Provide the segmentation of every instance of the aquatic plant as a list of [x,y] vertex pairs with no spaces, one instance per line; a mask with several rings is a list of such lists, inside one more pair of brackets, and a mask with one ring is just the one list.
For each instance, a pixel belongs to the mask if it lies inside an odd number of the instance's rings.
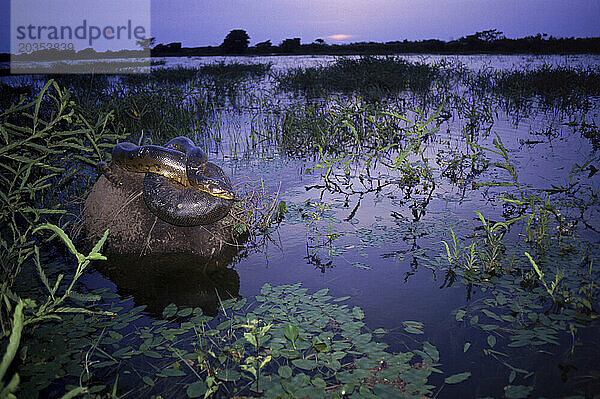
[[[440,354],[433,344],[424,341],[421,349],[395,354],[387,351],[387,346],[376,339],[387,332],[381,328],[370,332],[365,328],[363,311],[358,307],[350,307],[344,304],[350,297],[332,298],[325,289],[310,294],[300,284],[276,286],[265,284],[254,303],[232,299],[220,302],[222,315],[215,318],[204,315],[200,309],[182,308],[170,304],[163,312],[164,319],[138,329],[130,338],[119,334],[115,339],[107,340],[94,351],[92,361],[101,361],[95,371],[109,370],[120,364],[120,384],[126,384],[124,371],[135,366],[139,358],[151,358],[156,366],[155,371],[144,371],[142,379],[146,386],[137,386],[135,393],[142,395],[172,393],[172,388],[180,385],[189,397],[207,397],[212,394],[224,396],[241,395],[263,395],[270,398],[283,397],[340,397],[354,393],[362,395],[403,395],[407,397],[418,397],[432,394],[434,387],[427,382],[431,373],[439,373]],[[413,321],[406,321],[406,333],[422,334],[422,325]],[[468,378],[469,372],[446,377],[445,384],[458,383]],[[101,324],[108,330],[120,322],[107,320]]]
[[222,61],[214,64],[206,64],[199,67],[198,69],[201,74],[205,76],[210,76],[215,79],[228,81],[251,78],[259,78],[264,76],[271,71],[272,63],[254,63],[226,62]]
[[599,94],[598,88],[600,84],[600,71],[595,67],[582,68],[582,67],[543,65],[527,69],[515,69],[498,71],[490,69],[485,69],[465,76],[464,81],[469,87],[481,93],[491,93],[506,102],[509,107],[519,110],[523,110],[537,101],[545,107],[569,108],[574,107],[589,107],[591,98]]
[[[481,353],[500,366],[498,373],[504,376],[507,396],[536,395],[533,370],[523,354],[560,352],[551,347],[569,341],[566,356],[577,356],[581,330],[597,317],[598,275],[593,267],[597,247],[583,243],[577,233],[593,234],[600,195],[588,177],[595,174],[596,157],[575,166],[566,181],[547,187],[529,187],[503,134],[490,135],[503,94],[491,95],[497,75],[483,74],[469,87],[473,74],[440,70],[427,91],[388,96],[395,86],[366,89],[362,95],[343,88],[344,95],[308,101],[286,97],[269,89],[247,95],[257,82],[199,74],[193,67],[148,76],[124,77],[88,76],[72,78],[71,95],[74,126],[111,133],[135,132],[135,139],[165,141],[159,136],[195,133],[227,156],[226,144],[243,148],[232,156],[242,162],[267,159],[278,165],[284,153],[307,161],[301,165],[323,175],[307,188],[313,196],[306,202],[283,201],[261,180],[240,179],[238,189],[248,195],[247,224],[236,221],[235,229],[262,228],[256,237],[268,242],[273,221],[307,232],[306,264],[324,272],[345,266],[375,272],[397,259],[406,270],[406,280],[422,266],[445,272],[443,287],[464,283],[468,301],[456,311],[456,321],[471,330],[463,351],[480,360]],[[444,379],[420,370],[422,360],[433,366],[445,357],[423,341],[401,351],[413,354],[382,354],[383,364],[368,354],[379,353],[379,343],[394,341],[381,330],[370,331],[342,325],[361,322],[351,306],[338,313],[349,320],[339,325],[330,320],[320,329],[304,324],[345,301],[325,300],[323,308],[306,307],[298,291],[270,287],[254,302],[222,301],[220,316],[210,317],[198,309],[167,307],[163,319],[145,316],[142,323],[135,323],[145,310],[111,292],[99,292],[102,309],[116,314],[111,319],[95,314],[61,315],[61,322],[31,322],[21,334],[18,369],[11,368],[1,380],[14,390],[13,370],[21,377],[22,396],[44,395],[59,396],[67,392],[84,392],[90,396],[110,395],[267,396],[271,388],[282,396],[367,395],[439,395],[435,388],[406,388],[406,381],[423,384],[452,383],[468,377],[466,372]],[[39,306],[62,297],[70,281],[65,267],[78,267],[52,245],[53,260],[31,227],[32,252],[23,264],[42,297],[29,296]],[[443,220],[449,230],[440,232],[439,202],[451,209],[456,201],[475,201],[478,192],[484,196],[477,214],[467,213],[469,220],[457,222],[444,205]],[[569,116],[569,133],[595,135],[594,117]],[[9,299],[11,306],[0,313],[4,344],[9,342],[19,301]],[[92,175],[84,165],[83,174],[64,181],[66,199],[84,188]],[[384,201],[387,215],[376,214],[373,224],[365,225],[360,212],[369,201]],[[61,189],[44,199],[37,197],[47,189],[23,195],[33,209],[52,208]],[[412,321],[397,324],[400,334],[423,334],[423,325]],[[561,138],[560,114],[551,114],[550,138]],[[48,122],[53,110],[47,98],[41,102],[39,115]],[[96,309],[69,296],[55,310],[68,303],[92,310]],[[58,222],[70,220],[69,213],[39,215]],[[21,127],[30,117],[17,114],[9,123]],[[65,134],[73,125],[66,119],[54,125]],[[98,155],[72,147],[76,153],[95,162]],[[234,135],[226,136],[231,122],[241,122]],[[111,139],[101,142],[100,154],[110,149]],[[534,94],[521,104],[536,104],[541,100]],[[31,316],[35,310],[24,305],[22,314]],[[58,159],[60,169],[76,164]],[[524,139],[520,146],[533,146],[537,142]],[[263,304],[269,308],[260,314],[252,313]],[[321,300],[304,293],[313,305]],[[40,265],[47,282],[43,282],[36,265]],[[318,338],[332,332],[330,342]],[[51,183],[65,175],[57,171]],[[211,130],[220,141],[212,144]],[[448,129],[448,134],[437,134],[438,129]],[[352,328],[357,337],[345,335]],[[209,92],[219,89],[218,99]]]
[[274,76],[282,90],[293,91],[299,91],[310,97],[323,97],[334,92],[340,92],[344,93],[357,92],[369,100],[380,100],[404,90],[427,91],[438,74],[437,68],[423,63],[414,63],[395,57],[388,57],[382,58],[369,56],[358,58],[339,58],[333,64],[325,66],[305,68],[295,68]]
[[[13,350],[18,345],[16,337],[26,334],[49,320],[61,320],[61,316],[71,312],[89,313],[93,310],[73,304],[77,300],[84,301],[97,298],[78,294],[75,289],[76,283],[91,260],[100,258],[98,245],[87,257],[77,251],[62,229],[52,224],[42,224],[48,221],[59,223],[65,228],[74,218],[68,214],[78,206],[74,202],[83,192],[91,180],[86,171],[98,161],[105,158],[105,154],[119,137],[105,130],[108,113],[91,122],[77,112],[69,92],[51,80],[42,87],[33,102],[21,101],[10,106],[0,114],[0,167],[2,171],[0,182],[0,218],[1,222],[0,249],[1,278],[0,301],[0,336],[3,340],[10,335],[9,343],[5,357],[7,363],[14,357]],[[56,280],[51,283],[49,275],[45,272],[39,249],[42,241],[38,232],[42,229],[51,229],[64,240],[79,262],[75,274],[70,276],[60,269],[52,269],[51,274],[58,273]],[[4,388],[12,392],[20,380],[13,376]],[[24,284],[23,280],[37,277],[37,282]],[[42,291],[47,290],[47,296],[38,297]]]

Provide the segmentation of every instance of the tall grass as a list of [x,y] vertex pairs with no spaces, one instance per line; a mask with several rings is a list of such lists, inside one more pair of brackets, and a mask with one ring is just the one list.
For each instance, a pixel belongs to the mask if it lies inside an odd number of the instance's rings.
[[69,92],[62,89],[54,81],[49,81],[41,90],[36,100],[30,103],[22,102],[9,108],[0,114],[0,170],[0,220],[2,234],[0,242],[0,260],[3,276],[9,280],[17,273],[21,263],[31,255],[32,248],[29,234],[33,225],[43,219],[51,216],[55,218],[66,213],[63,199],[57,200],[62,190],[77,178],[84,167],[105,158],[105,152],[111,148],[119,137],[105,130],[108,114],[95,120],[89,120],[76,112]]
[[596,67],[584,68],[580,67],[562,66],[555,67],[544,65],[533,69],[494,71],[487,70],[478,72],[469,78],[471,87],[480,88],[484,92],[492,93],[520,108],[534,100],[539,100],[544,106],[573,107],[579,107],[587,104],[592,96],[600,96],[600,69]]
[[380,58],[372,57],[362,57],[358,59],[341,58],[331,65],[307,68],[295,68],[275,76],[281,89],[292,91],[299,91],[311,97],[321,97],[333,92],[340,92],[344,93],[357,92],[369,99],[380,99],[407,89],[418,91],[428,90],[438,74],[437,68],[423,63],[414,63],[393,57]]
[[[194,67],[155,68],[147,74],[108,75],[104,74],[58,75],[41,75],[36,78],[42,81],[52,78],[62,87],[69,90],[78,112],[89,119],[95,119],[104,114],[112,113],[106,124],[112,131],[128,134],[150,133],[155,139],[162,140],[180,135],[192,135],[204,131],[216,108],[227,105],[226,98],[233,105],[239,93],[245,90],[247,81],[260,78],[269,72],[272,64],[264,63],[260,64],[226,63],[225,62]],[[2,88],[9,94],[17,91],[8,86]]]
[[261,78],[271,71],[272,63],[251,63],[253,64],[234,62],[227,62],[222,61],[217,63],[203,65],[198,68],[199,73],[204,76],[209,76],[223,80],[235,80],[253,78]]

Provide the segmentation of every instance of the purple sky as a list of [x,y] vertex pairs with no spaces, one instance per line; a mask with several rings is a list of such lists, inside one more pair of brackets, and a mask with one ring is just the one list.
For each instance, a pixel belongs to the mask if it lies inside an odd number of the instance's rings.
[[[367,41],[417,40],[434,38],[444,40],[454,39],[483,30],[495,28],[512,38],[545,33],[558,37],[600,37],[600,0],[447,0],[443,1],[425,0],[327,0],[153,0],[152,5],[152,35],[156,37],[158,44],[179,41],[185,46],[219,45],[231,29],[243,29],[248,32],[252,44],[269,39],[275,45],[287,38],[300,37],[303,43],[309,43],[321,37],[328,43],[340,43]],[[9,0],[0,0],[0,51],[7,51],[9,47]]]

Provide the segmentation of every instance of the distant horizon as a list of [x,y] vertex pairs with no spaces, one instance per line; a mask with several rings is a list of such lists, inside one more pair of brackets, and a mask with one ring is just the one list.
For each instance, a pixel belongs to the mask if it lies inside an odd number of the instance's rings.
[[[406,39],[401,39],[382,41],[367,40],[359,41],[346,41],[342,42],[338,41],[330,41],[323,39],[327,45],[348,45],[362,43],[381,43],[402,42],[406,40],[410,42],[418,42],[432,40],[437,40],[445,42],[454,41],[476,33],[493,29],[492,28],[470,33],[459,37],[449,39],[431,38],[426,38],[411,40]],[[207,44],[203,45],[187,46],[183,40],[177,40],[166,42],[161,42],[157,40],[154,45],[162,44],[165,45],[172,43],[181,43],[183,47],[189,48],[200,47],[216,47],[220,46],[222,42],[217,44]],[[600,33],[596,36],[568,36],[560,37],[548,34],[547,38],[551,37],[555,39],[589,39],[600,38]],[[539,32],[534,34],[524,36],[510,37],[503,35],[508,39],[522,39],[528,37],[533,37],[546,32]],[[270,40],[273,46],[278,46],[283,40],[296,38],[299,36],[290,36],[278,41]],[[257,44],[266,41],[266,40],[254,42],[250,40],[249,47],[253,47]],[[300,37],[302,44],[310,44],[315,42],[318,38],[311,41],[306,41]],[[242,28],[235,28],[231,30],[238,29],[245,30],[250,36],[250,32]]]

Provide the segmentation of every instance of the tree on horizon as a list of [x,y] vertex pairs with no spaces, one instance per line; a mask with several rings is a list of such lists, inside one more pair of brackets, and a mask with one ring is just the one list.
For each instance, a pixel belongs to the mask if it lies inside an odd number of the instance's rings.
[[224,40],[220,47],[227,53],[233,53],[233,54],[245,52],[249,44],[250,38],[246,31],[241,29],[236,29],[230,31]]
[[280,51],[287,53],[291,53],[293,52],[301,47],[301,39],[299,38],[295,38],[291,39],[286,39],[279,45]]

